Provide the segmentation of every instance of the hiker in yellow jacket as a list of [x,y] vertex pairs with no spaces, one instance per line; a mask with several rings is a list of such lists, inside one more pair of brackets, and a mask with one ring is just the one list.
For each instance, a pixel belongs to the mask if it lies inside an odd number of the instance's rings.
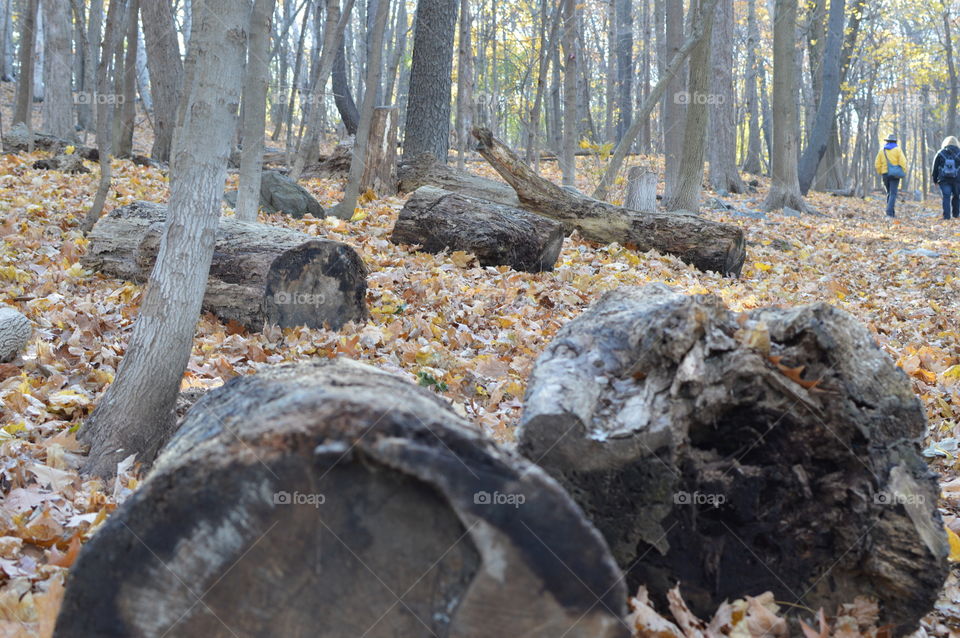
[[906,174],[906,160],[904,154],[898,146],[896,136],[890,135],[885,141],[883,149],[878,153],[875,164],[876,170],[882,177],[887,196],[886,215],[891,218],[895,217],[895,207],[900,181]]

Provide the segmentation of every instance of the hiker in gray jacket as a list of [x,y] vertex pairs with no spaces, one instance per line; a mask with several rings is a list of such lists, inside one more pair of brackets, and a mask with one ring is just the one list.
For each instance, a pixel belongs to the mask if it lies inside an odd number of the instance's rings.
[[947,220],[960,217],[960,143],[955,136],[950,136],[944,139],[942,146],[935,159],[932,172],[932,178],[934,183],[939,185],[942,194],[943,218]]

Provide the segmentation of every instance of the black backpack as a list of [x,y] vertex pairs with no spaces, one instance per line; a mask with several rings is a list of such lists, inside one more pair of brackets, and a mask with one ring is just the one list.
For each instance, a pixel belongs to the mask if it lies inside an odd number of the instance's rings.
[[941,181],[947,180],[954,181],[960,178],[960,167],[958,167],[956,155],[952,152],[949,156],[944,152],[944,162],[940,176]]

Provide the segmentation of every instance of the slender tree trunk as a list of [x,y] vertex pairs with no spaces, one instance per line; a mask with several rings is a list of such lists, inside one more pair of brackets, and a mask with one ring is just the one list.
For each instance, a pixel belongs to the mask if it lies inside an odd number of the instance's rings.
[[151,158],[164,162],[169,161],[176,115],[182,92],[183,70],[172,7],[170,0],[146,0],[142,6],[144,38],[147,51],[147,62],[150,79],[150,91],[153,101],[154,142],[151,151]]
[[802,211],[807,209],[800,191],[798,172],[798,155],[796,81],[797,72],[795,51],[796,45],[795,33],[797,12],[797,0],[776,0],[774,22],[773,133],[774,137],[771,152],[772,184],[764,205],[767,210],[776,210],[788,207]]
[[468,138],[472,127],[472,109],[473,97],[472,93],[473,81],[471,32],[472,20],[470,9],[470,0],[460,0],[460,15],[457,80],[457,98],[456,121],[458,161],[458,168],[463,169],[465,165],[465,156]]
[[617,124],[616,141],[622,139],[632,122],[633,106],[632,102],[633,82],[633,0],[614,0],[616,4],[616,31],[617,37],[616,46],[618,99],[617,110],[618,115]]
[[97,81],[97,71],[99,64],[99,49],[102,35],[103,15],[103,0],[91,0],[86,28],[86,46],[83,53],[84,59],[83,91],[80,96],[79,115],[79,122],[85,131],[84,138],[86,140],[86,131],[95,130],[96,124],[95,96]]
[[720,0],[717,7],[710,64],[710,90],[707,101],[710,111],[710,122],[707,135],[707,160],[710,164],[710,186],[717,192],[743,193],[747,189],[737,170],[737,115],[736,92],[733,85],[733,47],[735,36],[734,31],[733,0]]
[[263,150],[266,122],[266,98],[269,79],[269,49],[272,17],[275,9],[276,0],[256,0],[252,9],[243,92],[243,115],[242,148],[236,218],[242,221],[256,221],[259,208]]
[[576,0],[561,0],[562,21],[563,19],[561,42],[564,66],[563,87],[563,101],[562,152],[560,160],[562,175],[563,186],[575,187],[576,170],[575,155],[578,141],[577,92],[577,68],[579,63],[577,48],[577,19]]
[[342,14],[338,0],[327,0],[326,11],[326,20],[324,25],[322,50],[319,63],[320,68],[310,94],[314,102],[304,137],[301,141],[290,175],[295,180],[299,178],[317,147],[320,136],[320,126],[323,109],[322,102],[322,93],[330,74],[334,58],[354,4],[354,0],[347,0]]
[[297,47],[292,85],[289,94],[286,110],[286,134],[285,149],[289,157],[290,150],[293,146],[293,116],[295,108],[297,94],[304,83],[301,77],[304,65],[304,50],[306,33],[308,32],[310,21],[310,12],[309,7],[305,7],[302,25]]
[[356,136],[359,120],[359,112],[351,92],[346,67],[346,49],[345,42],[341,39],[332,70],[332,85],[336,106],[348,134]]
[[126,0],[112,0],[109,5],[103,39],[101,44],[100,57],[97,73],[97,93],[100,97],[96,101],[97,131],[96,139],[99,152],[100,177],[93,204],[87,213],[82,226],[83,232],[89,232],[102,214],[111,183],[112,175],[111,160],[113,152],[113,138],[112,125],[116,111],[115,100],[109,99],[114,92],[113,88],[111,68],[112,62],[117,58],[116,51],[122,43],[122,30],[127,9]]
[[801,158],[799,168],[799,180],[802,193],[807,194],[817,173],[817,169],[829,144],[831,132],[836,122],[836,111],[840,88],[841,45],[843,41],[845,0],[831,0],[826,46],[823,58],[822,92],[814,121],[810,131],[806,148]]
[[16,89],[15,106],[13,118],[13,124],[22,122],[32,129],[31,121],[34,79],[34,52],[37,36],[37,20],[39,0],[20,0],[20,38],[18,55],[19,59],[19,75]]
[[[706,0],[695,0],[699,21],[706,25],[702,36],[691,53],[689,64],[688,94],[690,98],[687,109],[683,149],[680,166],[680,174],[672,196],[666,197],[665,206],[667,210],[699,210],[702,187],[707,127],[709,112],[707,96],[710,85],[711,68],[710,61],[714,15],[703,13],[708,7],[712,12],[718,3],[714,2],[706,6]],[[692,3],[691,11],[695,10]]]
[[[671,197],[675,190],[679,175],[681,158],[683,149],[683,131],[686,118],[685,79],[678,73],[666,88],[661,105],[662,135],[665,158],[665,192],[667,197]],[[664,45],[658,53],[661,57],[660,62],[662,73],[668,61],[674,57],[681,46],[684,38],[684,16],[683,3],[675,0],[660,0],[666,4],[664,11],[665,20]]]
[[411,159],[422,153],[429,153],[442,162],[446,163],[449,146],[450,110],[453,46],[456,23],[458,0],[419,0],[417,6],[406,118],[404,129],[403,156]]
[[743,168],[745,172],[758,175],[762,173],[761,156],[762,147],[760,121],[760,109],[757,89],[758,79],[758,65],[757,50],[760,35],[756,12],[756,0],[748,0],[748,7],[746,57],[745,98],[749,119],[747,148]]
[[549,20],[550,25],[548,32],[546,25],[548,18],[547,12],[548,0],[541,0],[541,21],[540,54],[536,84],[534,101],[530,116],[530,122],[526,147],[526,163],[533,163],[536,152],[536,142],[540,126],[540,116],[542,111],[550,57],[549,53],[555,45],[557,35],[559,27],[560,11],[555,8]]
[[116,154],[120,157],[130,157],[133,152],[133,136],[135,127],[136,111],[137,57],[139,46],[139,19],[140,0],[130,0],[127,22],[127,39],[126,58],[124,64],[122,82],[122,94],[123,98],[120,110],[120,127]]
[[952,37],[950,3],[943,2],[943,12],[942,17],[944,29],[944,46],[949,77],[949,100],[947,106],[946,129],[952,136],[956,130],[958,101],[958,75],[956,67]]
[[399,92],[395,92],[400,62],[405,54],[408,28],[405,2],[397,2],[396,26],[394,30],[396,34],[395,43],[390,56],[386,64],[386,87],[384,93],[386,104],[393,104],[399,102]]
[[337,211],[333,215],[346,219],[351,218],[358,199],[361,179],[365,169],[372,118],[382,74],[382,53],[383,37],[389,11],[389,0],[378,0],[372,33],[369,34],[371,46],[368,60],[364,95],[350,169],[350,173],[345,189],[344,198],[337,206]]
[[210,267],[219,219],[220,204],[226,177],[226,165],[239,102],[243,59],[250,13],[246,0],[207,0],[196,7],[184,78],[184,98],[178,113],[172,158],[170,196],[167,220],[156,263],[145,291],[139,317],[115,379],[80,432],[80,438],[92,445],[84,472],[102,476],[113,475],[117,462],[132,454],[150,460],[173,426],[173,412],[182,376],[188,361]]
[[71,57],[71,12],[69,0],[47,0],[43,3],[44,17],[44,32],[46,48],[44,71],[45,93],[43,107],[45,133],[73,141],[76,135],[73,113],[73,103],[71,89],[72,62]]

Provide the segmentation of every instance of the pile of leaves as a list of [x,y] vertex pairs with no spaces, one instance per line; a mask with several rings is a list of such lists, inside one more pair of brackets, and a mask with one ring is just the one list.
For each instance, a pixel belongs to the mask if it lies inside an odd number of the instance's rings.
[[[955,269],[960,250],[960,222],[943,222],[933,203],[904,203],[897,221],[884,219],[878,197],[865,200],[812,195],[812,202],[824,216],[759,215],[765,187],[757,193],[709,200],[708,217],[742,225],[748,240],[748,261],[739,280],[701,272],[669,256],[589,243],[574,235],[566,240],[555,271],[535,274],[478,265],[473,255],[459,252],[431,256],[387,240],[404,198],[364,198],[352,221],[264,215],[260,221],[347,243],[357,249],[368,267],[370,322],[338,330],[267,328],[256,334],[203,315],[182,387],[209,388],[268,364],[344,355],[399,374],[448,398],[459,412],[492,437],[510,444],[532,362],[560,328],[605,292],[619,286],[663,282],[685,292],[717,294],[734,310],[825,301],[851,312],[867,325],[881,346],[908,374],[931,419],[926,452],[949,486],[943,504],[949,527],[960,533],[960,489],[956,489],[960,420],[960,280]],[[0,156],[0,302],[15,306],[33,322],[36,333],[18,361],[0,367],[0,636],[49,635],[62,593],[64,576],[81,546],[141,480],[135,458],[125,461],[115,482],[80,478],[75,433],[115,374],[138,311],[142,288],[85,270],[78,261],[88,246],[78,226],[95,192],[98,168],[89,162],[90,175],[68,175],[31,168],[42,153]],[[692,618],[677,594],[671,601],[672,622],[658,615],[641,591],[633,601],[632,622],[640,635],[782,635],[786,627],[773,600],[764,596],[726,604],[708,624]],[[139,199],[163,202],[167,197],[167,177],[156,169],[116,160],[109,209]],[[879,635],[868,602],[859,601],[829,617],[810,609],[808,635]],[[928,618],[923,631],[942,636],[960,625],[960,592],[951,580],[936,613]],[[341,199],[341,182],[310,179],[304,183],[326,208]]]

